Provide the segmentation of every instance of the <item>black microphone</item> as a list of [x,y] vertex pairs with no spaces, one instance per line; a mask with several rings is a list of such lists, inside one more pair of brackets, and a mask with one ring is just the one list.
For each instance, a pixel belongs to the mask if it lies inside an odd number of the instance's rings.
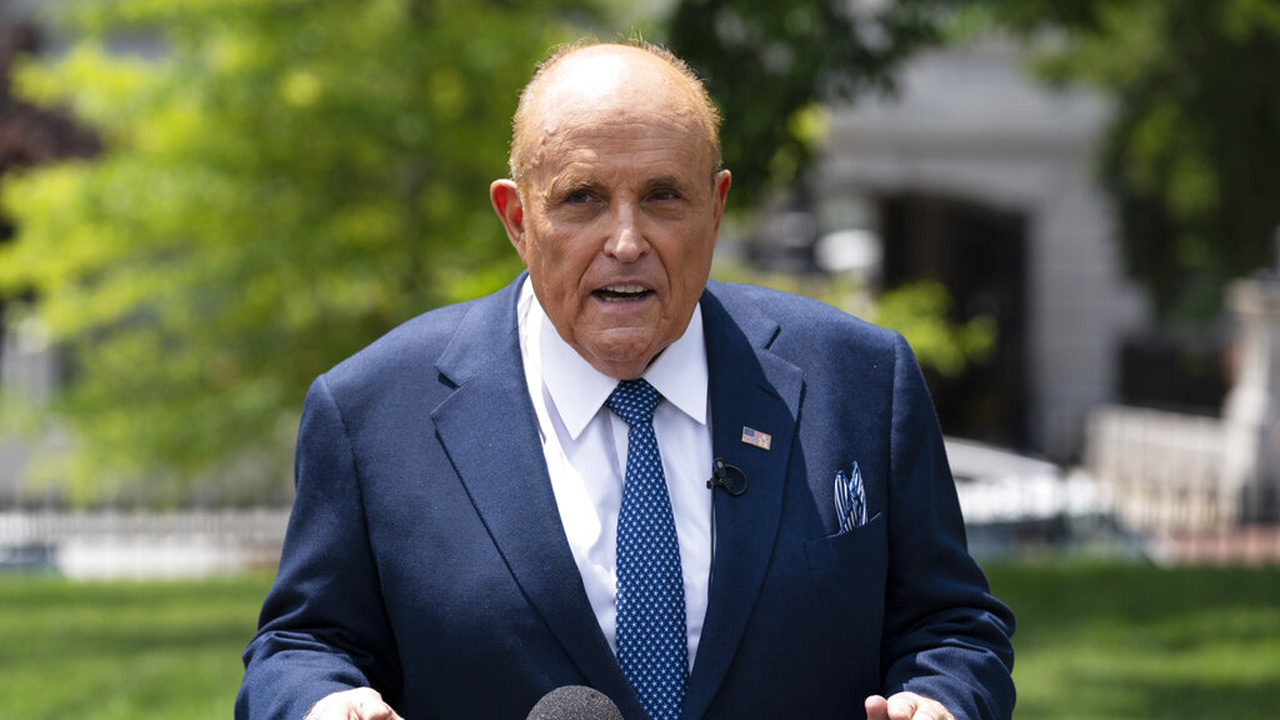
[[621,712],[608,696],[589,686],[560,686],[542,697],[531,710],[526,720],[624,720]]
[[729,465],[721,458],[716,458],[713,462],[713,475],[707,482],[707,489],[721,489],[735,497],[743,495],[747,488],[747,479],[743,471],[735,466]]

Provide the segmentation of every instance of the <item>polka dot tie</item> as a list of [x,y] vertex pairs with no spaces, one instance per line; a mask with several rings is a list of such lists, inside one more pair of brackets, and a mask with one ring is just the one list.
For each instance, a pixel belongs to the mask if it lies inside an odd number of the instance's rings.
[[688,655],[683,577],[677,535],[652,419],[661,395],[647,382],[641,379],[620,382],[605,404],[628,424],[628,449],[622,502],[617,531],[617,655],[624,674],[635,690],[651,720],[675,720],[681,712],[687,682]]

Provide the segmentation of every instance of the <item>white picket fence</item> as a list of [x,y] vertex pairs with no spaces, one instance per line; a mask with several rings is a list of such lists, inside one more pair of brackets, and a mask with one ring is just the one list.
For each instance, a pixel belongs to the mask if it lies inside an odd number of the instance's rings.
[[[1157,552],[1175,561],[1252,561],[1280,563],[1280,527],[1271,530],[1238,526],[1240,496],[1224,489],[1225,429],[1219,419],[1119,406],[1102,406],[1090,415],[1086,429],[1085,473],[1056,478],[1020,469],[1003,483],[961,488],[968,520],[978,523],[1086,511],[1113,515],[1127,529],[1140,531],[1157,545]],[[44,557],[43,565],[72,578],[188,578],[272,568],[278,560],[289,510],[273,509],[189,511],[165,513],[128,512],[0,511],[0,568],[21,565],[15,559]]]
[[1128,527],[1149,532],[1193,532],[1222,529],[1231,526],[1237,517],[1238,497],[1224,489],[1223,469],[1226,443],[1224,424],[1221,419],[1130,407],[1102,406],[1090,414],[1086,430],[1086,466],[1105,490],[1116,514]]
[[0,512],[0,559],[9,558],[15,566],[26,558],[75,579],[110,578],[195,578],[269,568],[278,560],[289,511],[281,509],[255,509],[251,510],[219,510],[160,513],[99,511],[89,512]]

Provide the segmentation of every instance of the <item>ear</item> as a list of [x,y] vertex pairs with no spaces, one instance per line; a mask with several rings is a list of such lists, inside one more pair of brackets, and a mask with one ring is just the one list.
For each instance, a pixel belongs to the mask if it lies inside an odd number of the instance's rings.
[[731,174],[729,170],[725,169],[718,172],[714,177],[713,181],[714,187],[714,196],[715,229],[718,233],[727,199],[727,194],[731,185]]
[[522,200],[516,183],[509,179],[494,180],[490,187],[490,195],[492,206],[502,222],[510,241],[523,261],[525,256],[525,236]]

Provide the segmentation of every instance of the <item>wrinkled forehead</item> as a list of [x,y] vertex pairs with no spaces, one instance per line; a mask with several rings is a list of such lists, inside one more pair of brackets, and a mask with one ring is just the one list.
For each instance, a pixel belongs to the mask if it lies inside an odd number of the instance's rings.
[[528,177],[532,180],[546,180],[567,172],[578,173],[587,172],[624,171],[634,176],[657,172],[666,176],[679,176],[691,183],[702,177],[710,181],[714,168],[713,154],[699,125],[689,117],[676,114],[666,114],[647,108],[620,108],[564,112],[547,118],[529,148]]
[[591,47],[572,53],[553,66],[541,81],[530,105],[528,130],[533,133],[530,151],[530,169],[547,160],[546,152],[568,138],[610,134],[620,141],[661,132],[676,140],[683,139],[703,148],[702,157],[689,159],[707,163],[709,172],[715,169],[710,138],[715,129],[710,127],[698,95],[685,79],[663,61],[637,49],[624,47]]

